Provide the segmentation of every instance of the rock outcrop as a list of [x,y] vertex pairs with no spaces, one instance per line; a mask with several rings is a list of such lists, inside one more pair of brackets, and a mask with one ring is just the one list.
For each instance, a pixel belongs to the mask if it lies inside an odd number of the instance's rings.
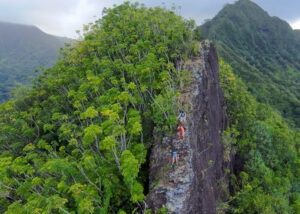
[[[223,160],[223,147],[221,141],[221,132],[225,129],[227,119],[223,94],[219,84],[218,75],[218,58],[214,46],[207,41],[202,41],[199,46],[199,55],[191,59],[183,65],[185,69],[190,71],[192,78],[192,84],[188,87],[183,87],[181,95],[181,102],[187,114],[186,135],[186,141],[176,139],[176,136],[165,136],[160,139],[156,139],[151,151],[150,157],[149,192],[146,202],[148,208],[153,210],[156,214],[159,210],[166,210],[170,213],[176,213],[180,214],[189,213],[217,213],[218,201],[221,197],[221,190],[218,183],[227,184],[225,169],[227,167]],[[175,144],[179,149],[179,161],[177,165],[174,169],[170,168],[170,148],[171,144]]]

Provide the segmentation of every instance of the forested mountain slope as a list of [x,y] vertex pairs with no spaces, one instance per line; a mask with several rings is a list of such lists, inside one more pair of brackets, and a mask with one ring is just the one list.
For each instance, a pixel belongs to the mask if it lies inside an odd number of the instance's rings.
[[[195,38],[193,21],[187,21],[173,12],[162,8],[147,8],[142,5],[127,2],[113,8],[104,10],[102,18],[90,24],[81,41],[64,49],[61,58],[55,65],[36,78],[31,88],[0,106],[0,213],[12,214],[43,213],[152,213],[147,207],[146,198],[149,194],[149,190],[159,184],[154,179],[149,184],[150,165],[157,162],[164,163],[162,174],[170,170],[170,163],[163,162],[171,153],[160,153],[164,160],[148,154],[155,152],[154,145],[166,135],[176,136],[178,110],[184,108],[188,116],[187,137],[190,143],[189,153],[181,161],[189,160],[189,173],[194,174],[192,188],[185,192],[190,200],[188,204],[178,195],[175,206],[191,208],[191,213],[200,208],[209,213],[300,213],[299,134],[292,130],[270,106],[258,103],[249,93],[241,80],[234,75],[230,66],[219,60],[210,45],[201,47]],[[176,209],[165,202],[157,211],[164,214]],[[182,183],[167,184],[176,190]],[[206,67],[200,73],[198,67]],[[204,56],[203,61],[196,59]],[[171,177],[164,177],[170,182]]]
[[175,64],[192,54],[193,46],[192,33],[193,23],[184,20],[173,12],[160,8],[148,8],[127,2],[112,9],[105,10],[103,18],[95,22],[85,34],[85,39],[64,50],[62,59],[53,67],[37,78],[31,90],[26,94],[2,105],[0,109],[0,179],[1,183],[0,190],[0,212],[15,213],[53,212],[102,213],[129,213],[142,208],[144,198],[147,174],[141,170],[141,165],[145,163],[147,150],[153,140],[152,133],[154,126],[159,130],[169,131],[175,129],[178,106],[178,86],[181,80],[184,85],[189,76],[187,72],[176,69]]
[[[244,83],[233,73],[233,69],[221,59],[220,64],[220,79],[226,102],[229,127],[222,135],[224,154],[223,159],[232,161],[233,171],[231,175],[230,189],[230,193],[226,192],[224,188],[224,182],[219,182],[221,194],[228,194],[228,199],[220,203],[219,210],[224,210],[230,213],[300,213],[300,191],[299,187],[300,179],[300,168],[299,164],[300,156],[300,133],[290,128],[281,116],[271,106],[259,103],[255,99],[248,91]],[[230,160],[231,151],[235,156]]]
[[71,40],[66,38],[58,37],[46,34],[37,28],[32,26],[0,22],[0,103],[8,99],[10,90],[18,84],[28,84],[32,77],[36,75],[35,69],[42,67],[50,67],[54,65],[57,59],[60,48],[64,46],[64,43]]
[[276,17],[271,17],[256,4],[248,0],[240,0],[235,3],[226,5],[213,19],[201,26],[201,30],[202,34],[216,43],[217,49],[221,57],[233,67],[235,73],[243,79],[252,94],[256,97],[258,101],[269,104],[279,110],[284,117],[295,123],[298,128],[300,125],[300,41],[299,32],[292,30],[288,23]]

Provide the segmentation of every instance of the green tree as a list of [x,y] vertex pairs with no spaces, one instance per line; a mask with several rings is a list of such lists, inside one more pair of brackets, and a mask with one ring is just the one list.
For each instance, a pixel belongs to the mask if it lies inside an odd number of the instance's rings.
[[83,39],[62,49],[62,57],[53,68],[47,69],[44,74],[35,79],[32,89],[25,91],[23,95],[2,105],[0,109],[0,153],[1,165],[0,174],[1,212],[13,213],[104,213],[131,212],[139,208],[145,196],[141,175],[141,165],[146,162],[147,149],[152,141],[151,135],[154,125],[167,130],[175,123],[176,99],[180,82],[181,70],[176,68],[176,63],[192,54],[193,40],[193,22],[184,20],[173,12],[160,8],[146,8],[144,5],[125,3],[103,11],[103,17],[84,28]]
[[293,213],[297,211],[299,190],[298,186],[299,182],[299,133],[288,126],[280,115],[269,106],[259,103],[250,95],[242,81],[235,76],[230,66],[221,60],[220,63],[220,78],[222,87],[225,95],[230,126],[226,133],[226,142],[229,135],[234,148],[236,161],[242,163],[235,169],[236,174],[232,175],[232,180],[233,192],[231,200],[231,209],[233,213]]

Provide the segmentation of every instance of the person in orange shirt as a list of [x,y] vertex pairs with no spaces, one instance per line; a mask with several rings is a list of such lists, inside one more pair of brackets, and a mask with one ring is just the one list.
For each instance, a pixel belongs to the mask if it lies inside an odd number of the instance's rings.
[[177,132],[178,130],[177,134],[179,138],[180,139],[185,140],[185,130],[183,126],[181,125],[180,124],[177,128]]

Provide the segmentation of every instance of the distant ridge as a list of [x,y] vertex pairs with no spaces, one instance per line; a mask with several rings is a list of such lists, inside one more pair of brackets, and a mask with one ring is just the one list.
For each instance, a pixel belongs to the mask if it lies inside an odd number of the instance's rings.
[[58,40],[62,40],[63,42],[70,41],[70,38],[58,36],[46,33],[37,27],[33,25],[22,24],[18,23],[13,23],[4,21],[0,21],[0,25],[1,29],[5,29],[7,31],[1,31],[0,34],[3,35],[14,32],[19,33],[21,29],[23,33],[25,33],[26,34],[21,36],[29,36],[34,35],[34,33],[41,35],[44,37],[46,37],[50,36],[55,38]]
[[71,41],[70,39],[51,35],[45,33],[35,26],[4,22],[0,22],[0,95],[0,102],[6,101],[9,97],[10,90],[17,84],[28,84],[32,76],[37,75],[34,70],[42,66],[47,67],[53,66],[57,58],[60,48],[64,46],[65,42]]
[[235,72],[242,78],[254,96],[261,102],[270,104],[281,112],[283,116],[293,122],[300,128],[300,31],[292,29],[287,22],[277,17],[272,17],[265,11],[256,4],[248,0],[240,0],[235,3],[226,5],[213,19],[201,26],[201,31],[204,36],[215,42],[219,55],[233,67]]

